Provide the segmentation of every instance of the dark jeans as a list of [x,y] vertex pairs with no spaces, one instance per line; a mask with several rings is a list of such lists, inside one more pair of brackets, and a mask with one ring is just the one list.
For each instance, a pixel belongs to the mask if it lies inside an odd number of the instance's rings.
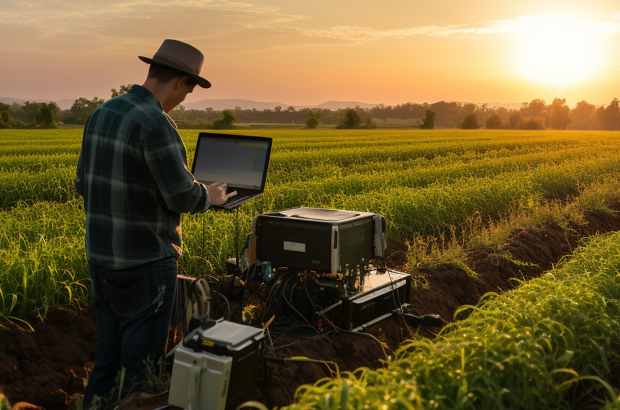
[[84,399],[84,410],[91,406],[94,394],[106,398],[116,384],[115,379],[122,368],[126,368],[125,379],[125,387],[130,379],[136,377],[138,381],[144,380],[146,367],[144,362],[148,358],[156,363],[164,352],[167,339],[175,292],[177,276],[177,264],[175,258],[158,261],[120,270],[110,270],[91,264],[92,296],[96,311],[98,342],[94,369],[90,375]]

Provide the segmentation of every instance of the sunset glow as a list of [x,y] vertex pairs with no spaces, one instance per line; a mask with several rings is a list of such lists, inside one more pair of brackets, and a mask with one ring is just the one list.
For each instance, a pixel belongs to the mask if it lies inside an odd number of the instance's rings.
[[524,77],[536,81],[561,85],[594,79],[599,72],[603,70],[602,59],[604,53],[612,50],[604,50],[603,31],[600,26],[589,21],[561,16],[542,16],[530,20],[523,25],[523,31],[519,33],[520,39],[518,54],[519,67]]
[[595,104],[608,104],[620,88],[620,6],[617,0],[566,0],[502,2],[486,0],[430,2],[399,0],[343,2],[328,0],[316,0],[310,3],[281,0],[245,1],[211,0],[110,0],[104,3],[67,0],[45,2],[34,0],[1,0],[0,27],[1,44],[0,97],[39,99],[109,98],[111,88],[144,81],[147,69],[137,56],[152,56],[165,38],[179,39],[198,47],[205,55],[203,74],[213,85],[211,89],[194,92],[187,101],[234,98],[307,106],[333,100],[391,104],[448,100],[465,102],[517,103],[538,98],[550,101],[559,96],[572,105],[583,99]]

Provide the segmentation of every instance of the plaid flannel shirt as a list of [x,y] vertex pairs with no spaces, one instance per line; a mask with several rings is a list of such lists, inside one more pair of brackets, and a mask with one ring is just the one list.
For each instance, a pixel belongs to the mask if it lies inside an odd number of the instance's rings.
[[84,197],[84,206],[86,217],[86,235],[85,240],[87,259],[91,263],[114,269],[121,269],[173,256],[178,258],[181,254],[181,213],[193,213],[204,212],[210,205],[206,187],[195,180],[187,166],[186,149],[173,121],[165,114],[157,98],[144,87],[134,85],[128,94],[109,100],[93,112],[85,126],[75,185],[77,192]]

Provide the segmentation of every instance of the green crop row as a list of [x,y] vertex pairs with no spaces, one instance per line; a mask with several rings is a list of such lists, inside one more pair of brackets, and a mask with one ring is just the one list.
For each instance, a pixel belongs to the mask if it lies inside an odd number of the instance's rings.
[[[345,168],[330,166],[306,169],[306,174],[293,174],[301,179],[287,184],[277,178],[288,180],[293,176],[282,173],[271,174],[268,180],[268,193],[273,193],[269,199],[271,209],[282,209],[300,202],[300,196],[310,197],[315,201],[319,198],[324,198],[320,202],[335,195],[354,195],[384,190],[393,187],[419,188],[434,184],[447,184],[464,177],[491,177],[506,172],[537,169],[564,163],[564,167],[590,167],[599,168],[606,163],[618,164],[620,146],[592,148],[506,156],[481,156],[474,160],[462,161],[460,157],[453,156],[445,161],[416,159],[397,163],[390,161],[368,164]],[[25,173],[21,171],[0,171],[0,189],[4,194],[0,200],[0,208],[13,206],[20,201],[33,202],[45,200],[58,201],[66,201],[76,196],[73,183],[75,176],[75,166],[66,166]],[[33,162],[29,166],[36,167],[38,163]],[[54,155],[50,160],[58,162]]]
[[42,171],[25,173],[20,171],[0,172],[0,190],[3,194],[0,200],[0,207],[5,208],[10,207],[21,201],[31,203],[41,201],[53,201],[62,202],[67,201],[77,196],[74,186],[74,181],[76,173],[75,167],[60,167]]
[[[284,209],[301,206],[311,206],[374,212],[386,216],[390,236],[406,239],[412,237],[413,233],[437,233],[452,225],[457,225],[472,215],[493,217],[517,208],[534,207],[546,198],[559,198],[578,194],[580,187],[609,179],[617,179],[620,168],[620,159],[613,157],[608,159],[574,160],[559,164],[545,164],[536,168],[500,173],[488,176],[455,178],[449,181],[440,181],[424,187],[394,186],[380,184],[381,175],[372,183],[366,183],[366,187],[377,186],[374,190],[342,184],[341,191],[325,195],[319,190],[305,189],[304,184],[297,184],[293,187],[272,187],[264,193],[263,208],[269,210]],[[376,177],[370,176],[369,181]]]
[[587,408],[620,408],[619,391],[609,384],[620,364],[617,347],[620,342],[620,233],[593,239],[568,262],[540,278],[522,284],[517,289],[498,296],[489,295],[475,307],[470,317],[452,325],[433,341],[424,339],[404,343],[384,368],[373,370],[362,368],[339,379],[324,379],[311,386],[303,386],[298,390],[296,402],[289,409],[475,409],[554,409]]
[[55,137],[51,140],[49,136],[43,136],[42,138],[38,136],[33,139],[30,135],[26,138],[4,138],[0,139],[0,152],[7,148],[26,145],[39,146],[52,146],[57,145],[78,143],[81,142],[81,135],[68,135],[61,137]]
[[[617,151],[620,147],[616,145],[607,146],[599,145],[572,148],[558,147],[531,147],[511,150],[502,148],[481,153],[470,151],[459,153],[449,153],[445,155],[438,155],[431,158],[421,157],[408,158],[401,161],[385,160],[372,161],[352,167],[343,166],[333,163],[325,163],[318,167],[310,165],[300,164],[296,166],[281,163],[277,156],[271,158],[268,178],[269,182],[280,183],[346,175],[353,173],[361,174],[368,173],[388,172],[396,169],[408,169],[429,166],[437,167],[454,163],[464,163],[482,160],[518,158],[531,154],[536,154],[553,157],[559,154],[564,156],[606,154]],[[0,172],[17,171],[41,171],[61,167],[75,167],[78,159],[78,153],[71,154],[45,154],[0,156]],[[193,157],[189,156],[188,160],[191,168]]]
[[[293,155],[289,160],[301,164],[310,162],[314,164],[328,162],[334,160],[340,163],[350,163],[354,157],[365,162],[376,155],[382,158],[432,157],[452,152],[457,153],[468,151],[486,152],[500,148],[513,149],[528,147],[540,147],[544,148],[590,146],[594,144],[611,145],[617,144],[620,137],[613,133],[560,133],[556,134],[518,131],[461,131],[451,130],[449,135],[444,131],[429,132],[388,130],[384,131],[337,131],[314,133],[295,131],[267,130],[257,130],[252,132],[238,131],[239,133],[273,137],[275,141],[273,151],[274,157],[280,154]],[[78,153],[81,142],[81,130],[45,131],[23,130],[0,130],[0,156],[18,155]],[[198,133],[196,130],[180,130],[181,134],[186,144],[188,153],[192,157]],[[325,158],[316,158],[317,154],[326,154]],[[381,148],[387,149],[385,153],[381,153]]]
[[[29,206],[21,203],[9,211],[0,212],[0,317],[30,318],[39,314],[43,316],[49,307],[70,303],[74,299],[87,300],[90,287],[90,274],[84,249],[84,212],[81,200],[72,200],[65,203],[40,202]],[[234,213],[225,212],[209,212],[202,215],[184,216],[184,231],[188,228],[191,232],[184,240],[184,253],[180,263],[182,271],[194,274],[220,272],[224,269],[224,261],[235,253],[234,241],[236,237]],[[245,231],[240,230],[239,239],[241,246],[250,223],[250,214],[241,214],[239,218],[240,225],[245,226]]]
[[[447,149],[452,152],[465,151],[474,148],[478,148],[484,151],[498,147],[513,149],[538,146],[550,148],[556,146],[584,146],[596,140],[588,138],[575,138],[569,135],[560,134],[558,138],[540,138],[540,135],[517,135],[513,132],[509,133],[504,132],[500,135],[492,134],[488,131],[472,133],[471,132],[455,133],[449,137],[427,136],[418,132],[402,132],[388,131],[385,135],[369,133],[367,137],[356,133],[356,138],[335,137],[322,140],[313,140],[313,144],[308,144],[306,140],[300,138],[296,140],[278,138],[278,153],[292,151],[309,151],[331,149],[343,149],[371,144],[379,144],[386,147],[391,146],[406,147],[410,145],[414,145],[424,150]],[[619,139],[612,137],[608,137],[611,144],[617,144]],[[595,141],[600,142],[600,137]]]
[[81,142],[82,134],[82,130],[38,130],[30,129],[28,130],[4,130],[0,131],[0,152],[4,146],[27,144],[39,144],[46,145],[62,143]]
[[76,167],[78,160],[78,154],[42,154],[36,155],[33,155],[0,156],[0,172],[14,171],[31,172],[43,171],[60,167]]
[[81,146],[81,142],[73,142],[69,143],[65,143],[49,145],[42,145],[26,143],[17,145],[12,145],[7,147],[3,147],[0,151],[0,156],[31,155],[39,154],[40,155],[69,154],[79,154]]
[[[343,169],[335,170],[325,166],[315,172],[324,173],[321,178],[315,176],[311,179],[270,185],[269,193],[276,193],[279,200],[273,199],[271,207],[278,209],[285,208],[304,191],[314,198],[328,198],[335,195],[354,195],[379,191],[394,187],[419,188],[433,184],[446,185],[466,177],[470,178],[491,177],[508,172],[528,171],[533,172],[544,172],[548,167],[560,165],[565,168],[580,167],[611,169],[615,165],[620,167],[620,146],[613,149],[568,151],[562,151],[555,153],[542,153],[495,158],[484,158],[474,161],[464,162],[457,160],[450,163],[432,164],[427,161],[424,165],[409,162],[403,163],[386,162],[372,167],[361,165],[350,170]],[[334,173],[330,176],[324,168]],[[611,162],[612,166],[603,165]]]
[[0,316],[24,318],[30,318],[38,314],[44,316],[48,308],[69,303],[76,299],[86,301],[90,287],[88,282],[89,272],[84,249],[84,231],[83,208],[80,202],[74,200],[64,204],[40,203],[31,206],[19,205],[12,210],[0,212],[0,282]]
[[[276,149],[283,151],[288,150],[304,150],[317,148],[328,149],[355,145],[378,144],[453,145],[460,145],[465,148],[478,144],[491,145],[498,144],[513,147],[533,145],[547,146],[560,145],[575,145],[580,146],[594,144],[613,144],[618,143],[620,137],[617,133],[603,132],[546,132],[532,131],[478,130],[474,131],[452,130],[434,130],[430,131],[410,130],[332,130],[316,132],[281,130],[258,130],[244,131],[231,131],[231,133],[272,137],[278,142]],[[194,130],[179,130],[189,150],[195,145],[198,131]]]
[[[409,162],[416,159],[429,160],[440,158],[483,156],[492,156],[497,153],[556,152],[561,150],[614,148],[620,139],[615,133],[545,133],[505,131],[452,131],[448,134],[444,131],[423,132],[419,131],[335,131],[310,134],[298,131],[270,131],[260,130],[252,134],[274,136],[274,145],[270,168],[271,179],[279,182],[308,179],[314,176],[321,177],[342,167],[347,174],[351,167],[368,166],[369,170],[385,162]],[[70,166],[72,157],[77,161],[81,140],[81,130],[48,131],[38,130],[0,130],[0,169],[7,171],[19,169],[30,171],[40,171],[58,166]],[[197,131],[181,130],[188,152],[188,159],[191,167]]]
[[605,156],[620,149],[620,144],[608,146],[599,145],[572,147],[529,147],[512,149],[500,148],[482,153],[474,151],[454,152],[429,157],[393,158],[379,158],[349,165],[345,164],[325,162],[318,166],[312,163],[290,163],[283,155],[284,161],[280,161],[276,158],[270,161],[268,182],[287,183],[291,182],[347,176],[354,174],[372,174],[417,168],[431,167],[437,169],[442,166],[447,168],[455,164],[462,164],[505,159],[509,162],[512,158],[518,161],[529,161],[530,155],[540,158],[548,157],[555,162],[561,157],[568,158],[572,156],[599,155]]
[[580,187],[611,178],[618,179],[618,161],[611,160],[584,164],[576,163],[572,166],[552,165],[533,170],[504,173],[498,176],[479,178],[464,178],[449,184],[436,184],[423,189],[407,188],[390,188],[382,191],[349,195],[334,196],[327,206],[331,208],[340,209],[368,210],[385,216],[390,235],[404,239],[411,237],[413,232],[422,233],[437,233],[449,226],[461,224],[468,216],[477,215],[485,217],[494,217],[514,209],[535,207],[546,198],[564,197],[578,194]]
[[[544,195],[555,195],[562,190],[577,193],[580,185],[604,179],[609,170],[599,163],[600,169],[571,167],[566,168],[549,166],[544,172],[507,173],[491,178],[464,179],[453,184],[432,186],[416,190],[403,188],[358,195],[297,199],[308,203],[295,203],[291,206],[308,205],[377,212],[386,216],[389,236],[407,239],[419,232],[440,232],[450,225],[456,225],[475,215],[496,217],[516,209],[536,209]],[[0,291],[5,301],[0,314],[6,316],[31,317],[34,313],[68,301],[73,297],[86,298],[89,274],[84,253],[84,214],[81,200],[76,199],[63,203],[41,202],[28,206],[22,202],[9,211],[0,212],[0,247],[2,254],[0,261]],[[224,261],[235,254],[235,238],[241,248],[245,237],[251,230],[251,220],[256,215],[274,209],[268,201],[269,193],[263,197],[245,204],[239,212],[239,231],[235,232],[235,213],[209,211],[202,215],[183,215],[183,255],[180,261],[182,270],[192,275],[220,272],[224,270]],[[605,164],[613,168],[617,164]]]
[[[579,194],[583,186],[618,178],[620,167],[620,133],[486,132],[463,132],[450,130],[427,133],[420,131],[397,132],[391,131],[332,131],[315,133],[295,131],[259,131],[250,134],[273,135],[276,151],[272,158],[267,188],[263,196],[242,206],[239,213],[239,244],[250,230],[252,217],[263,212],[301,206],[324,207],[376,212],[386,216],[390,236],[406,240],[419,233],[440,233],[476,215],[488,218],[496,218],[517,209],[534,209],[547,199]],[[52,155],[0,155],[0,205],[0,250],[4,252],[0,267],[1,314],[29,317],[34,313],[76,297],[84,298],[89,275],[84,252],[84,216],[81,199],[76,198],[73,185],[77,152]],[[210,211],[203,215],[183,216],[184,253],[180,266],[189,273],[222,271],[225,259],[234,255],[235,214]],[[57,139],[57,147],[79,144],[81,131],[28,131],[29,141]],[[181,130],[188,148],[195,144],[197,131]],[[6,141],[23,131],[0,131],[0,141]],[[300,149],[298,144],[305,144],[312,149]],[[39,281],[44,289],[36,288]]]

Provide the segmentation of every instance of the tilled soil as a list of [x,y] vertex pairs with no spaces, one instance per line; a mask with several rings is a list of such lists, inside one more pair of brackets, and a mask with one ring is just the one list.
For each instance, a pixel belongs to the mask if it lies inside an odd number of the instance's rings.
[[[519,283],[511,278],[527,280],[542,274],[575,248],[580,238],[594,234],[620,230],[620,216],[600,211],[587,211],[584,215],[586,225],[572,225],[568,231],[553,223],[536,228],[518,229],[512,233],[500,252],[493,249],[474,249],[469,251],[467,265],[479,275],[475,278],[464,271],[451,265],[440,265],[424,267],[417,272],[425,284],[411,293],[409,311],[418,315],[437,314],[452,322],[456,309],[465,304],[475,305],[486,292],[500,293],[515,287]],[[56,308],[49,311],[46,322],[33,324],[35,332],[27,332],[14,326],[0,330],[0,389],[13,404],[20,402],[19,408],[33,408],[39,406],[48,410],[68,410],[73,408],[74,402],[84,391],[84,380],[93,364],[96,345],[96,330],[91,309]],[[281,338],[276,345],[275,358],[265,358],[254,398],[266,404],[268,408],[290,404],[298,387],[332,375],[336,367],[331,364],[283,361],[287,357],[300,356],[336,363],[340,371],[352,371],[360,367],[376,368],[382,366],[382,360],[405,339],[422,336],[432,338],[440,328],[409,329],[400,318],[389,318],[365,330],[369,335],[338,331],[321,339],[304,341],[287,346],[297,340]],[[166,396],[155,397],[143,395],[124,402],[120,409],[153,409],[166,404]],[[392,242],[389,247],[391,267],[404,265],[406,248]],[[609,207],[620,212],[620,202],[616,201]]]
[[[71,409],[76,399],[84,394],[84,380],[87,376],[87,370],[92,370],[97,338],[94,316],[91,309],[59,308],[50,309],[45,322],[33,322],[34,333],[14,326],[7,330],[0,330],[0,391],[5,394],[12,404],[23,402],[42,407],[48,410],[60,410]],[[26,403],[21,403],[16,407],[27,408]]]

